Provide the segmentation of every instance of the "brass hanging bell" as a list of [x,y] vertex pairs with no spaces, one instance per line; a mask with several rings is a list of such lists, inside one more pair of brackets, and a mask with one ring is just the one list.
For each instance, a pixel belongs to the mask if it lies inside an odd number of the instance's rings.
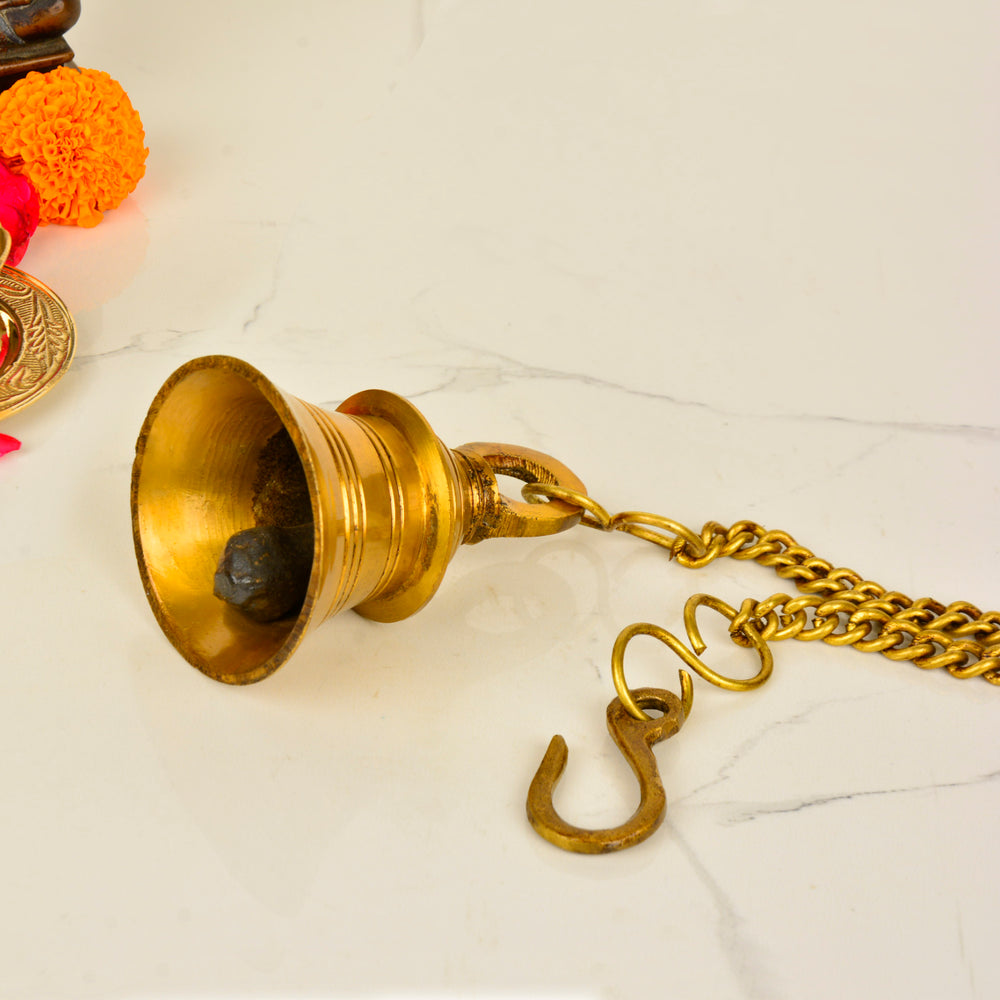
[[[418,410],[402,397],[380,390],[361,391],[330,412],[281,391],[246,362],[222,355],[192,359],[170,376],[153,401],[138,438],[131,487],[133,533],[140,573],[152,610],[166,636],[188,661],[213,679],[240,685],[264,679],[285,662],[312,627],[348,607],[372,621],[399,621],[420,609],[434,594],[458,545],[495,537],[539,536],[562,531],[580,522],[581,507],[558,500],[534,505],[504,497],[497,485],[497,473],[586,492],[578,478],[556,459],[524,447],[473,442],[451,450],[439,440]],[[215,595],[213,581],[228,542],[239,533],[259,526],[293,527],[304,519],[311,525],[312,556],[300,609],[275,621],[256,621]]]

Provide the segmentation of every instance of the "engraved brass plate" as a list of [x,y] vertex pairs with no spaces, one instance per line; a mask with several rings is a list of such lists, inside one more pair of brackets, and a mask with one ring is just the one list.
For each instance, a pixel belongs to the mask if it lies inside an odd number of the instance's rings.
[[50,389],[66,371],[72,359],[75,348],[75,324],[66,306],[49,288],[33,277],[15,268],[4,266],[0,272],[0,333],[6,333],[9,339],[7,352],[0,364],[0,420],[34,401]]

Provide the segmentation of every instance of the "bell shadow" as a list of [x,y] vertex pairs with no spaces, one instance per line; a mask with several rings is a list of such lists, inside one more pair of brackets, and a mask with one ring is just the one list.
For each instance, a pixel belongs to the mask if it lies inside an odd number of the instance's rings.
[[[275,677],[273,696],[304,707],[320,701],[335,704],[344,698],[365,700],[376,685],[372,671],[395,675],[405,663],[406,683],[413,686],[415,697],[422,691],[434,691],[442,711],[457,711],[471,689],[478,690],[483,678],[502,677],[512,661],[533,665],[573,639],[580,615],[607,615],[609,583],[606,565],[587,544],[554,536],[548,539],[495,539],[457,551],[442,584],[425,608],[403,621],[387,624],[371,622],[347,612],[321,623]],[[356,652],[368,666],[366,670],[343,669]],[[495,559],[500,550],[510,558]],[[456,704],[439,701],[454,696]]]
[[[461,559],[426,610],[401,623],[377,624],[347,612],[327,621],[311,634],[293,658],[265,682],[240,688],[211,681],[186,664],[158,632],[151,650],[152,615],[128,635],[137,707],[168,785],[221,864],[248,894],[277,912],[294,913],[303,905],[327,858],[362,837],[397,836],[388,829],[401,782],[436,752],[427,732],[441,717],[462,719],[487,682],[503,684],[505,668],[530,669],[572,631],[582,592],[601,593],[607,582],[600,561],[569,541],[521,542],[534,550],[521,560],[485,561],[462,572]],[[552,564],[582,550],[597,579],[582,587],[579,573],[561,572]]]

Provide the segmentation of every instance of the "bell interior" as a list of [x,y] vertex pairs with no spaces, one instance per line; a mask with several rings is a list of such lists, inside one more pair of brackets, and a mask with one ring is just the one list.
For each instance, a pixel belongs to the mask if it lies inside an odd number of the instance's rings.
[[[283,510],[260,510],[262,454],[275,436],[286,430],[295,447],[293,476],[306,485],[308,473],[296,456],[303,446],[301,431],[281,392],[248,366],[242,371],[216,366],[187,371],[176,381],[167,383],[152,406],[138,443],[132,495],[133,523],[140,572],[155,615],[168,638],[189,661],[211,677],[231,683],[250,683],[272,672],[291,654],[301,637],[309,617],[313,591],[312,585],[299,614],[265,624],[251,619],[213,595],[214,575],[228,539],[236,532],[265,523],[282,523]],[[310,482],[307,493],[314,496],[315,488]]]

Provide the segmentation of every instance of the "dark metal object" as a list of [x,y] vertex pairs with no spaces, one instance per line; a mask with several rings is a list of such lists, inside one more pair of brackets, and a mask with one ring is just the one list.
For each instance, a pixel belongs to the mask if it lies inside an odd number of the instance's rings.
[[0,89],[5,89],[31,71],[45,72],[67,63],[74,58],[74,53],[62,36],[74,25],[80,16],[81,0],[0,0]]
[[257,527],[238,532],[229,539],[214,578],[214,595],[236,607],[250,618],[260,622],[274,621],[300,610],[307,592],[313,559],[313,525],[309,523],[287,528],[276,526]]

